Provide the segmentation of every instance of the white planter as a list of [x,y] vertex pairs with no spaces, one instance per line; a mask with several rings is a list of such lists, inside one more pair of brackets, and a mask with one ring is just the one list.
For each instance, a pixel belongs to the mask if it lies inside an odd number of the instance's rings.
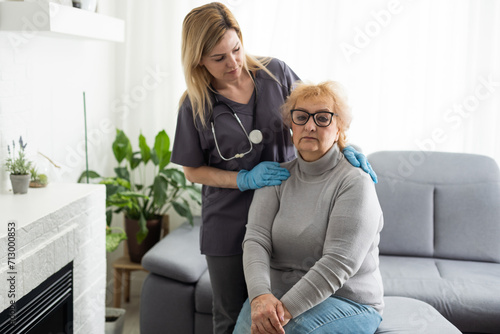
[[105,311],[106,311],[106,318],[110,317],[114,317],[118,318],[114,321],[110,321],[106,320],[105,325],[105,334],[122,334],[124,326],[125,314],[126,310],[125,309],[117,308],[111,308],[107,307]]

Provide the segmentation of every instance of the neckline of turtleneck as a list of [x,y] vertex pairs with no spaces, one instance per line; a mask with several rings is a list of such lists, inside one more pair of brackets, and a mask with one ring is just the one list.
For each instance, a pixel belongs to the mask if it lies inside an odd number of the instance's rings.
[[342,158],[338,145],[335,143],[330,150],[325,153],[322,157],[317,160],[310,162],[305,161],[300,155],[300,152],[297,159],[300,171],[310,175],[320,175],[334,168]]

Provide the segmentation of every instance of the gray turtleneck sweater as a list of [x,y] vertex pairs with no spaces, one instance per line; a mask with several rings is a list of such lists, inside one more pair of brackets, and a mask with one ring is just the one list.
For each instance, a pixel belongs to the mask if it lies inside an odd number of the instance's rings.
[[262,188],[256,191],[250,209],[246,233],[243,245],[244,250],[243,257],[245,274],[250,300],[262,294],[272,293],[283,302],[294,318],[325,300],[332,295],[340,296],[362,304],[369,305],[381,313],[383,308],[383,287],[379,268],[378,247],[383,221],[383,217],[373,183],[369,175],[348,163],[336,144],[322,158],[313,162],[306,162],[301,157],[281,165],[290,171],[291,176],[279,186]]

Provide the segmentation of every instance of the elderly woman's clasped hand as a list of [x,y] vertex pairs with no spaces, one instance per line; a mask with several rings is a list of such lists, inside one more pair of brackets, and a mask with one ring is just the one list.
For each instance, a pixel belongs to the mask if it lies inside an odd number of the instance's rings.
[[263,294],[253,299],[251,303],[251,320],[252,318],[251,334],[262,334],[266,333],[277,334],[284,334],[285,332],[283,328],[289,321],[292,318],[291,315],[281,301],[276,298],[273,294]]

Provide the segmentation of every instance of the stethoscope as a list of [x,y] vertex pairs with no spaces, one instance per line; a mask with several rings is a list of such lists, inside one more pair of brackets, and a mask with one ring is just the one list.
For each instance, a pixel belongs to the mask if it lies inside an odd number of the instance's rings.
[[[215,113],[215,108],[221,105],[226,107],[231,112],[233,116],[237,121],[244,133],[248,140],[250,146],[249,150],[243,153],[236,153],[233,157],[227,158],[222,155],[219,147],[215,131],[214,123],[215,119],[212,115],[211,127],[214,139],[215,145],[219,155],[223,160],[228,161],[237,158],[241,158],[252,151],[253,147],[252,143],[253,144],[258,144],[262,142],[263,138],[262,132],[256,128],[256,117],[257,95],[257,91],[255,87],[254,88],[253,120],[253,130],[248,134],[238,116],[233,109],[233,108],[226,103],[218,100],[213,87],[212,87],[213,97],[215,101],[213,108],[213,116]],[[251,72],[252,79],[254,79],[252,74]]]

